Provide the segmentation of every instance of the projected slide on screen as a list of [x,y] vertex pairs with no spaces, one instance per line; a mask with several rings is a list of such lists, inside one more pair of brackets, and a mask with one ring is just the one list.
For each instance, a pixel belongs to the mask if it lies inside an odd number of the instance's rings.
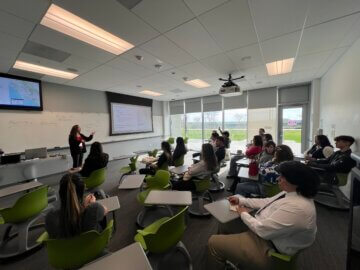
[[40,107],[41,103],[40,98],[40,92],[39,83],[8,78],[0,77],[0,105],[14,106],[25,107]]
[[126,104],[118,103],[111,103],[111,110],[112,130],[112,134],[140,133],[143,132],[153,132],[152,115],[152,108],[148,106],[143,106]]

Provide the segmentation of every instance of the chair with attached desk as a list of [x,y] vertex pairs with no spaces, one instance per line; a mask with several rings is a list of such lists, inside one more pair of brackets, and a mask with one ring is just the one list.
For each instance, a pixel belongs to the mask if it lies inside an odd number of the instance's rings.
[[156,157],[158,152],[158,150],[156,149],[152,150],[154,151],[149,151],[148,154],[149,157]]
[[175,141],[174,137],[169,137],[167,141],[171,146],[175,143]]
[[297,269],[296,265],[299,252],[296,254],[292,256],[287,255],[275,252],[274,250],[269,250],[268,255],[271,256],[271,269],[276,270],[295,270]]
[[[29,231],[44,224],[32,225],[43,216],[43,211],[48,207],[47,186],[43,186],[25,194],[16,201],[15,205],[9,208],[0,209],[0,224],[7,225],[7,227],[0,243],[0,247],[4,247],[6,243],[16,238],[18,242],[18,249],[16,252],[8,253],[4,252],[0,253],[0,259],[9,258],[24,253],[37,247],[40,244],[36,243],[29,246]],[[10,235],[12,228],[17,228],[17,233]]]
[[76,269],[93,260],[99,257],[103,252],[110,240],[113,228],[113,219],[107,225],[104,231],[100,233],[94,230],[86,232],[74,237],[61,239],[50,239],[48,233],[44,232],[36,241],[40,244],[45,244],[47,251],[50,265],[57,269]]
[[[225,183],[219,180],[219,176],[218,173],[220,172],[220,168],[223,167],[221,164],[224,164],[225,162],[224,160],[220,162],[220,165],[221,166],[217,166],[217,167],[211,174],[211,181],[209,189],[210,192],[218,192],[224,190],[225,186]],[[225,165],[226,167],[226,164]]]
[[197,176],[196,178],[192,178],[192,180],[195,184],[196,188],[195,191],[192,191],[192,197],[193,201],[197,201],[197,203],[193,203],[189,208],[189,213],[196,216],[209,216],[210,214],[204,207],[204,200],[209,202],[213,202],[214,201],[211,194],[210,195],[209,189],[211,185],[211,173],[207,173],[202,176]]
[[[189,253],[184,245],[181,241],[183,235],[186,228],[185,221],[185,216],[188,206],[181,209],[177,214],[171,217],[164,217],[156,221],[142,230],[138,230],[134,238],[135,241],[140,243],[146,253],[150,255],[151,253],[158,254],[162,254],[175,249],[180,251],[184,255],[187,260],[188,264],[188,269],[192,269],[191,257],[190,257]],[[165,257],[163,255],[160,260]]]
[[137,165],[138,155],[135,156],[130,158],[130,162],[128,166],[122,167],[120,170],[120,172],[122,175],[119,181],[119,183],[121,182],[122,178],[126,176],[127,175],[134,174],[136,172],[137,168],[136,163]]
[[[137,219],[137,225],[142,228],[145,227],[146,224],[145,220],[150,210],[154,210],[150,213],[156,217],[154,211],[158,210],[160,207],[149,205],[145,205],[145,200],[151,190],[165,190],[170,188],[171,186],[170,178],[170,174],[168,171],[162,170],[158,170],[154,176],[148,176],[145,178],[146,188],[145,190],[138,193],[137,198],[138,202],[146,207],[138,214]],[[171,216],[173,214],[170,208],[168,206],[167,209]]]
[[[338,173],[331,175],[332,180],[331,183],[321,183],[317,194],[313,200],[318,203],[329,207],[334,208],[341,210],[349,210],[349,201],[342,192],[339,187],[346,185],[348,180],[348,173]],[[318,171],[323,172],[324,170],[319,169],[314,167]]]
[[106,196],[105,192],[101,189],[99,187],[105,182],[106,178],[106,170],[107,168],[106,167],[93,171],[90,175],[90,176],[83,179],[86,187],[87,191],[94,192],[98,192],[100,193],[102,198],[105,198]]

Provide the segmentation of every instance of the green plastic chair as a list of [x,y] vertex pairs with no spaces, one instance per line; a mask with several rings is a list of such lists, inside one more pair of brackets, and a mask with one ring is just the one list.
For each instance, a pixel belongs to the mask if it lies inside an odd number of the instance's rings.
[[[189,211],[192,215],[199,216],[209,216],[210,214],[204,207],[204,200],[208,202],[212,202],[213,200],[212,196],[209,191],[209,189],[211,185],[211,175],[209,172],[209,175],[203,176],[203,179],[198,179],[194,178],[190,181],[193,181],[196,187],[195,191],[192,192],[192,196],[193,204],[190,206]],[[199,203],[195,203],[196,200]]]
[[184,144],[187,144],[188,142],[188,137],[185,137],[184,140]]
[[[142,228],[146,227],[146,225],[152,223],[160,214],[161,218],[164,214],[158,210],[164,208],[164,207],[148,205],[145,205],[145,200],[151,190],[165,190],[171,188],[170,179],[170,174],[168,171],[158,170],[154,176],[149,176],[145,178],[146,186],[146,190],[143,191],[137,194],[137,200],[140,204],[146,206],[137,216],[137,225]],[[173,215],[171,208],[166,205],[165,207],[170,215]],[[152,209],[151,215],[147,213]]]
[[265,197],[272,197],[276,195],[281,192],[280,188],[278,184],[273,184],[265,182],[266,183],[263,183]]
[[296,265],[297,261],[298,253],[292,256],[287,255],[275,252],[274,250],[270,250],[268,253],[269,256],[271,256],[271,269],[278,270],[295,270],[297,269]]
[[138,156],[137,156],[130,158],[130,162],[128,166],[123,167],[120,169],[120,173],[124,175],[129,174],[135,172],[137,168],[136,164],[138,159]]
[[174,160],[174,166],[176,167],[183,166],[184,164],[184,156],[186,155],[181,155],[178,159]]
[[84,182],[86,187],[86,189],[93,189],[98,187],[104,183],[106,178],[106,167],[93,171],[88,178],[84,178]]
[[149,151],[148,153],[149,157],[156,157],[157,153],[158,153],[158,149],[154,149],[153,151]]
[[4,242],[10,241],[14,237],[9,235],[10,229],[13,227],[17,228],[18,233],[18,237],[13,239],[17,239],[19,243],[18,245],[18,249],[16,252],[8,253],[0,253],[0,258],[9,258],[21,254],[34,248],[38,246],[38,243],[30,246],[28,244],[28,234],[32,224],[36,222],[42,215],[43,210],[48,207],[48,199],[47,195],[48,191],[48,186],[43,186],[33,190],[25,194],[17,200],[14,206],[9,208],[0,209],[0,224],[5,224],[9,226],[7,230],[5,230],[5,234],[2,238]]
[[38,239],[37,242],[45,244],[47,251],[50,265],[57,269],[73,269],[78,268],[100,256],[108,244],[113,230],[113,220],[111,220],[104,231],[100,233],[94,230],[86,232],[74,237],[61,239],[50,239],[48,233],[44,232]]
[[175,143],[175,139],[173,137],[169,137],[167,141],[170,145],[173,145]]
[[[159,254],[169,251],[174,247],[184,254],[189,264],[189,270],[192,267],[191,262],[191,258],[186,248],[181,241],[183,235],[186,228],[185,221],[185,216],[188,206],[181,209],[177,214],[171,217],[164,217],[156,221],[142,230],[138,230],[134,238],[135,241],[140,243],[144,250],[145,251],[150,253]],[[164,256],[160,257],[163,258]]]

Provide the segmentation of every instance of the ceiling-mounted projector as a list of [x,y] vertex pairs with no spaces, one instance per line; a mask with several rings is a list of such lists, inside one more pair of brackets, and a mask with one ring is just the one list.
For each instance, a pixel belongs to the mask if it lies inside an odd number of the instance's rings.
[[238,85],[233,82],[235,80],[243,79],[245,76],[243,76],[236,78],[233,79],[231,75],[230,73],[228,79],[219,78],[220,81],[225,81],[225,82],[221,87],[219,91],[219,93],[221,96],[228,97],[240,95],[242,95],[242,91]]

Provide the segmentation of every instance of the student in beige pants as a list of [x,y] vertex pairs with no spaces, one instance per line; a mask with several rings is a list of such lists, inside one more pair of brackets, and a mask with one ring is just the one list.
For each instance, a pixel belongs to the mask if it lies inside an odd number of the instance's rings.
[[[288,161],[280,164],[276,170],[280,173],[279,182],[279,188],[284,191],[270,198],[258,199],[251,199],[235,196],[228,198],[231,204],[236,205],[240,218],[219,227],[219,235],[215,235],[211,236],[208,242],[209,256],[207,269],[223,269],[225,261],[228,261],[242,269],[270,269],[271,258],[267,255],[270,249],[275,249],[277,252],[288,255],[294,255],[299,251],[309,246],[314,242],[317,230],[316,223],[316,210],[312,199],[316,194],[320,180],[315,171],[300,162],[294,161]],[[255,209],[258,209],[254,215],[249,214]]]

